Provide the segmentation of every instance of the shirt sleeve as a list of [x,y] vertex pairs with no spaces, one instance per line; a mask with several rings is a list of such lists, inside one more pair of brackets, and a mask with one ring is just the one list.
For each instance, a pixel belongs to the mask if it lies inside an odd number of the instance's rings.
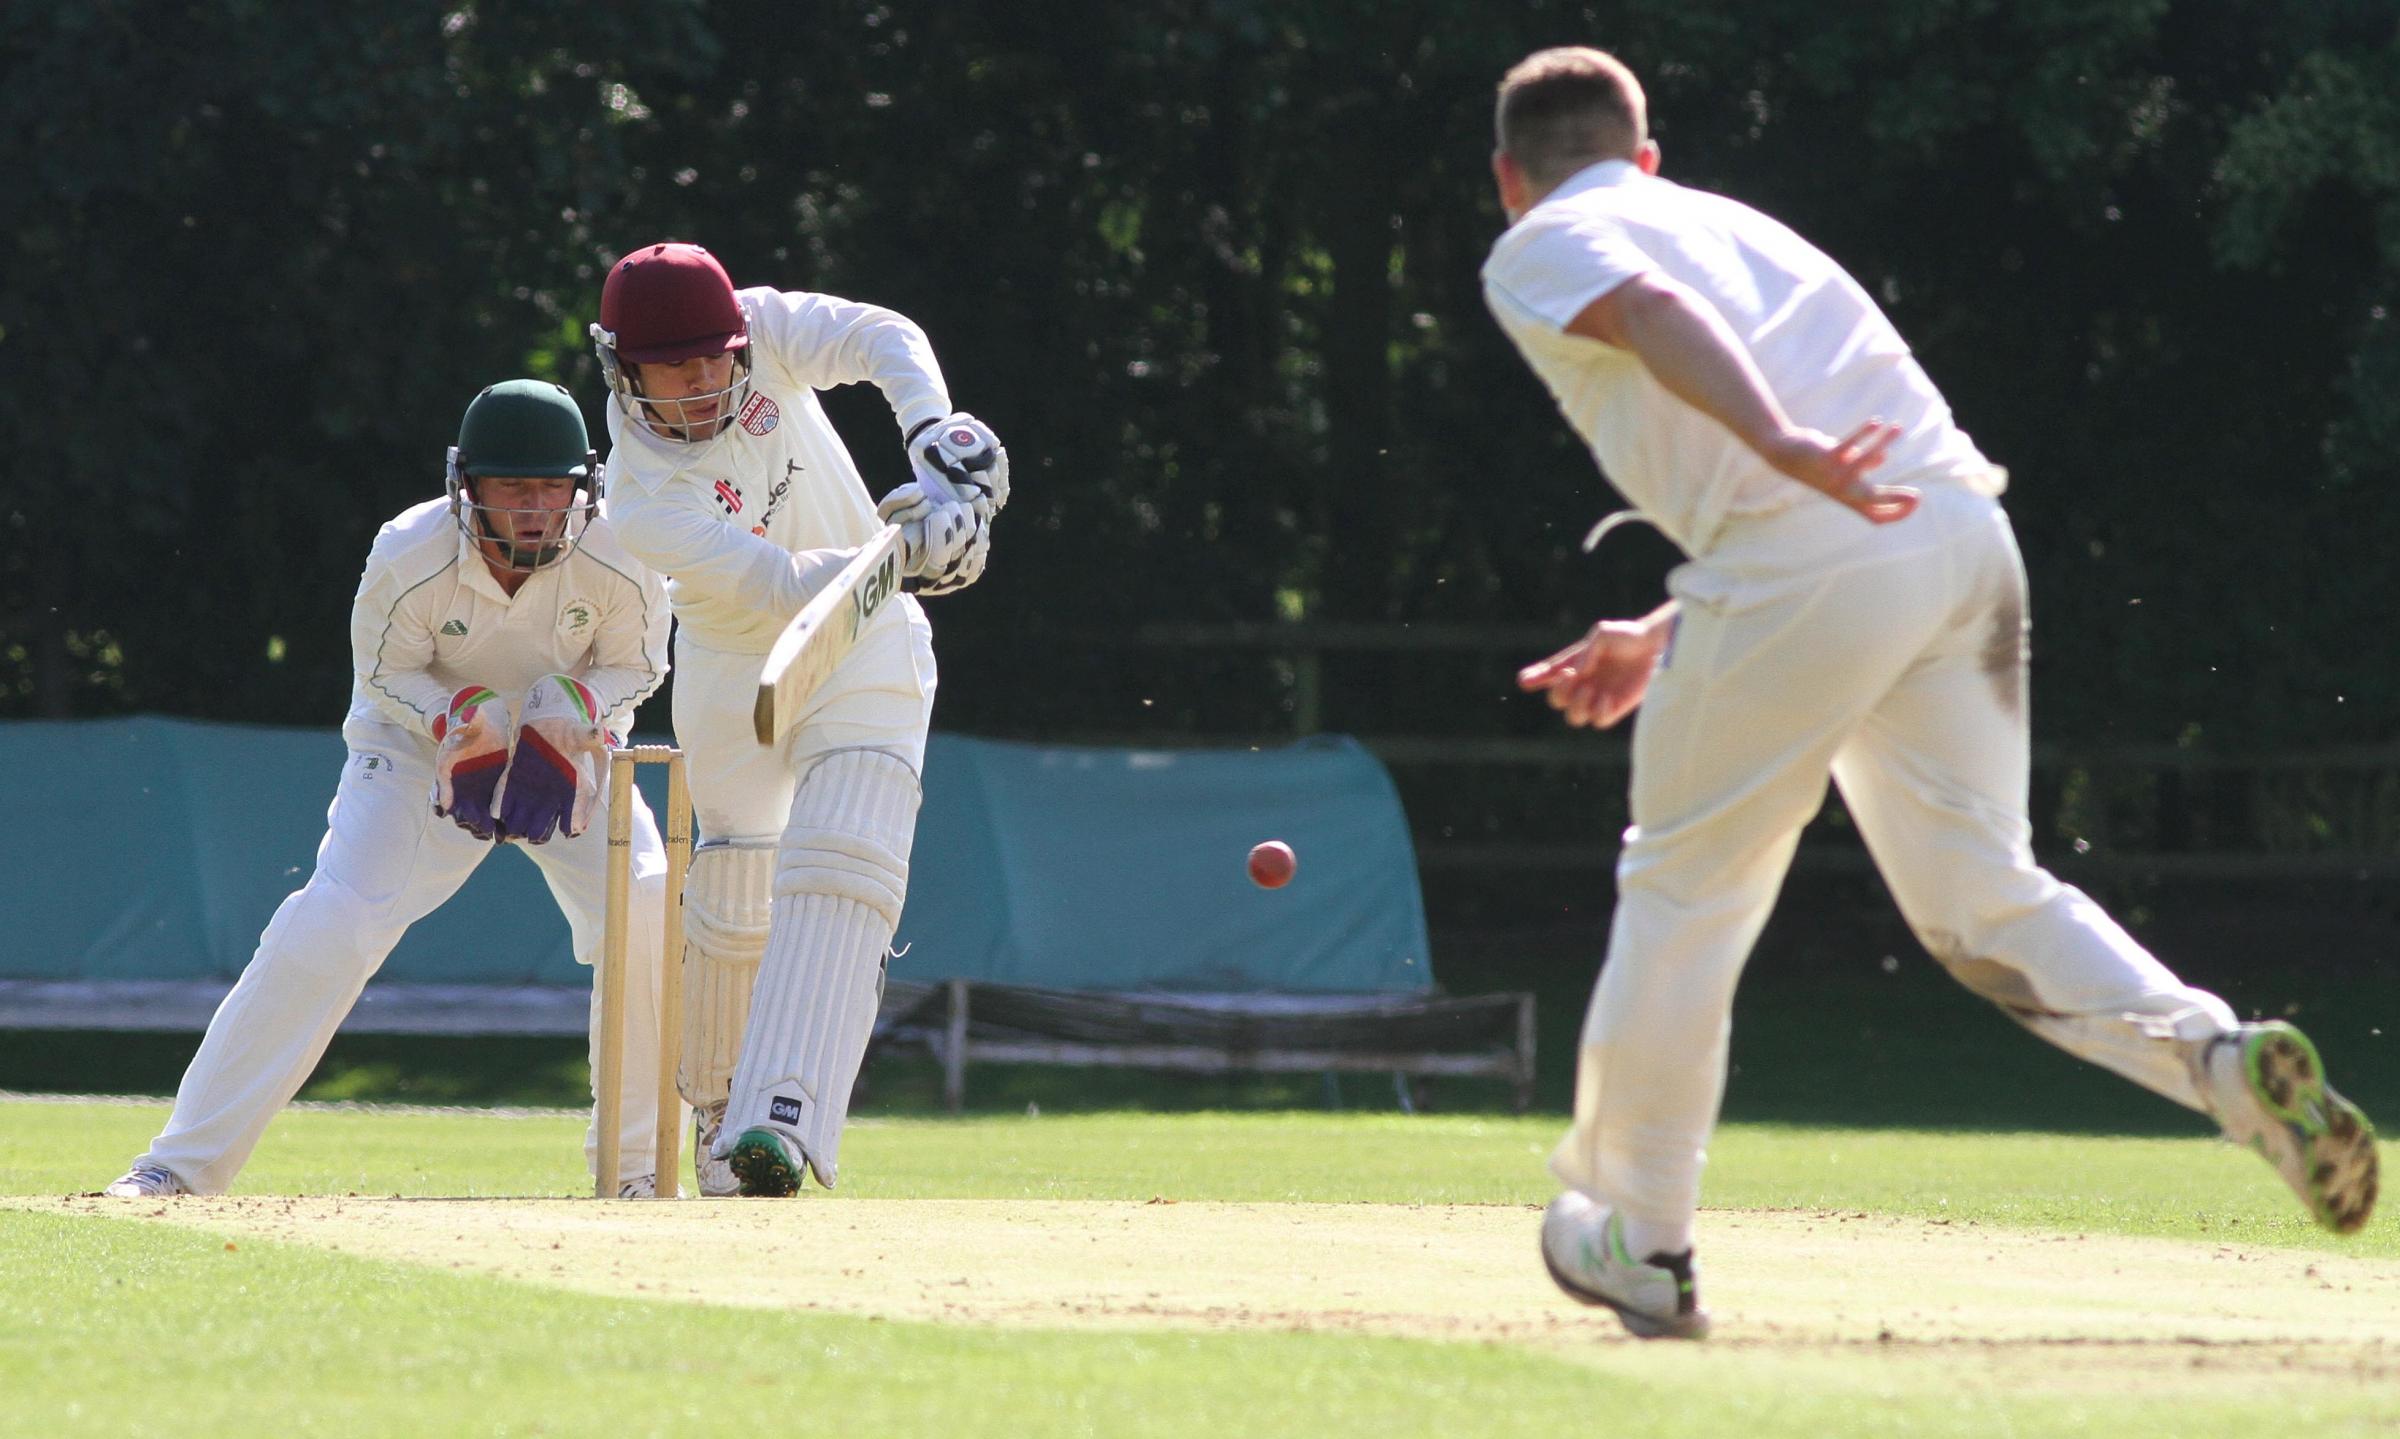
[[1483,271],[1486,288],[1495,305],[1503,302],[1554,330],[1564,330],[1587,306],[1635,278],[1658,268],[1627,236],[1621,226],[1606,217],[1578,216],[1570,220],[1536,220],[1504,234]]
[[760,289],[742,292],[750,316],[752,344],[760,346],[799,383],[821,390],[859,382],[875,383],[883,392],[904,434],[953,412],[949,392],[929,339],[916,323],[889,309],[821,294]]
[[617,600],[601,623],[586,670],[578,677],[592,693],[605,730],[619,739],[629,732],[634,711],[661,686],[669,669],[668,650],[671,614],[662,579],[654,570],[636,567],[632,573],[616,571],[627,583],[618,587]]
[[446,716],[452,689],[427,671],[434,657],[434,635],[431,617],[441,606],[428,602],[441,590],[440,581],[454,572],[454,563],[414,577],[401,573],[387,552],[387,543],[396,532],[387,528],[370,554],[353,607],[351,628],[354,666],[361,690],[384,718],[432,738],[436,719]]
[[788,551],[769,540],[723,522],[713,509],[672,478],[651,492],[630,484],[611,488],[606,515],[624,549],[653,571],[672,577],[680,591],[722,602],[780,623],[788,621],[856,552],[842,549]]

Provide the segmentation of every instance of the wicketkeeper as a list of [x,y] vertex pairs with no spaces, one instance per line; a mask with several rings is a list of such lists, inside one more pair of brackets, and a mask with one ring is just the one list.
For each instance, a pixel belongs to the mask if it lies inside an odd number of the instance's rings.
[[[125,1198],[225,1191],[269,1124],[308,1076],[364,986],[411,924],[440,905],[498,848],[517,845],[541,870],[568,923],[578,961],[590,964],[602,937],[606,878],[605,747],[665,677],[670,616],[661,580],[630,558],[596,513],[604,481],[573,398],[557,384],[520,379],[485,389],[468,407],[447,464],[446,495],[409,508],[384,527],[374,543],[351,615],[355,684],[343,732],[349,751],[311,879],[280,906],[246,969],[215,1015],[182,1082],[165,1132],[106,1193]],[[655,821],[637,797],[619,1190],[630,1197],[653,1192],[663,851]],[[495,931],[495,948],[519,942],[529,925]],[[597,1129],[586,1135],[587,1163],[597,1161]]]
[[[929,625],[913,596],[883,606],[793,728],[771,749],[755,738],[751,713],[764,657],[787,622],[887,521],[903,527],[905,588],[932,595],[972,584],[984,568],[993,520],[1008,498],[1007,456],[989,428],[954,409],[928,340],[916,324],[888,310],[816,293],[735,288],[721,264],[700,246],[663,242],[627,253],[607,274],[594,338],[612,398],[610,519],[630,553],[665,574],[678,625],[673,709],[700,835],[685,890],[686,955],[682,1095],[695,1106],[696,1164],[703,1194],[793,1195],[805,1170],[833,1186],[841,1132],[883,990],[887,953],[905,900],[924,748],[937,681]],[[876,504],[820,406],[817,391],[864,380],[880,386],[897,419],[914,476]]]

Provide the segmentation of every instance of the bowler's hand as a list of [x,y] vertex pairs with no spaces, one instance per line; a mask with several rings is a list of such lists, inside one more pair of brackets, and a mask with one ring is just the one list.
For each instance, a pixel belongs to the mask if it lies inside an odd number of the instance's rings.
[[1577,642],[1519,671],[1518,682],[1526,692],[1546,692],[1547,701],[1574,727],[1610,728],[1635,710],[1642,701],[1672,629],[1671,616],[1663,614],[1635,621],[1601,621]]
[[1870,420],[1841,441],[1813,429],[1795,428],[1759,447],[1761,455],[1778,471],[1817,490],[1876,524],[1890,524],[1915,512],[1920,496],[1914,488],[1874,484],[1864,477],[1880,465],[1902,428],[1879,420]]

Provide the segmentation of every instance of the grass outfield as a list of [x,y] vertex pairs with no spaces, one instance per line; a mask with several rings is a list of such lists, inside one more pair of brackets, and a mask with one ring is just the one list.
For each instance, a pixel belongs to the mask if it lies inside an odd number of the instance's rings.
[[[1350,1115],[1305,1113],[1166,1115],[1139,1114],[859,1121],[844,1138],[842,1199],[1158,1199],[1277,1203],[1541,1204],[1555,1191],[1542,1166],[1563,1125],[1552,1117]],[[1846,1210],[1958,1222],[2321,1248],[2334,1253],[2400,1256],[2400,1225],[2385,1221],[2346,1241],[2321,1234],[2261,1162],[2216,1140],[1930,1132],[1730,1124],[1713,1143],[1704,1199],[1708,1208]],[[582,1119],[562,1112],[504,1119],[470,1112],[353,1111],[311,1108],[280,1115],[235,1190],[248,1195],[579,1196],[589,1191],[581,1156]],[[164,1104],[0,1103],[0,1195],[57,1195],[97,1189],[144,1149],[166,1115]]]
[[[2348,1242],[2320,1234],[2257,1161],[2214,1141],[1731,1126],[1714,1146],[1703,1229],[1703,1289],[1719,1312],[1720,1340],[1698,1348],[1637,1345],[1544,1287],[1530,1245],[1555,1119],[1321,1115],[1105,1115],[865,1122],[845,1141],[843,1193],[784,1203],[628,1205],[497,1198],[580,1193],[580,1122],[572,1117],[302,1110],[279,1118],[234,1200],[118,1206],[56,1199],[110,1179],[157,1128],[161,1105],[1,1103],[0,1263],[0,1434],[164,1432],[342,1434],[706,1433],[736,1423],[914,1434],[1552,1434],[1587,1430],[1682,1435],[1925,1434],[2391,1432],[2400,1406],[2400,1230],[2384,1220]],[[494,1196],[485,1204],[390,1197]]]

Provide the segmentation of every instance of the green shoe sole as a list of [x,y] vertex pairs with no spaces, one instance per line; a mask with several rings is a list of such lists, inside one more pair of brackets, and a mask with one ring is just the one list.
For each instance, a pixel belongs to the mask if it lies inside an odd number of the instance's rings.
[[2299,1029],[2278,1020],[2257,1026],[2244,1039],[2241,1057],[2245,1081],[2262,1104],[2300,1140],[2306,1168],[2305,1197],[2317,1221],[2337,1233],[2350,1234],[2364,1226],[2372,1212],[2379,1188],[2378,1159],[2373,1128],[2364,1113],[2324,1082],[2322,1064],[2312,1043]]
[[801,1166],[790,1158],[784,1143],[770,1131],[756,1128],[746,1131],[738,1138],[728,1158],[742,1195],[748,1197],[789,1197],[797,1194],[801,1186]]

